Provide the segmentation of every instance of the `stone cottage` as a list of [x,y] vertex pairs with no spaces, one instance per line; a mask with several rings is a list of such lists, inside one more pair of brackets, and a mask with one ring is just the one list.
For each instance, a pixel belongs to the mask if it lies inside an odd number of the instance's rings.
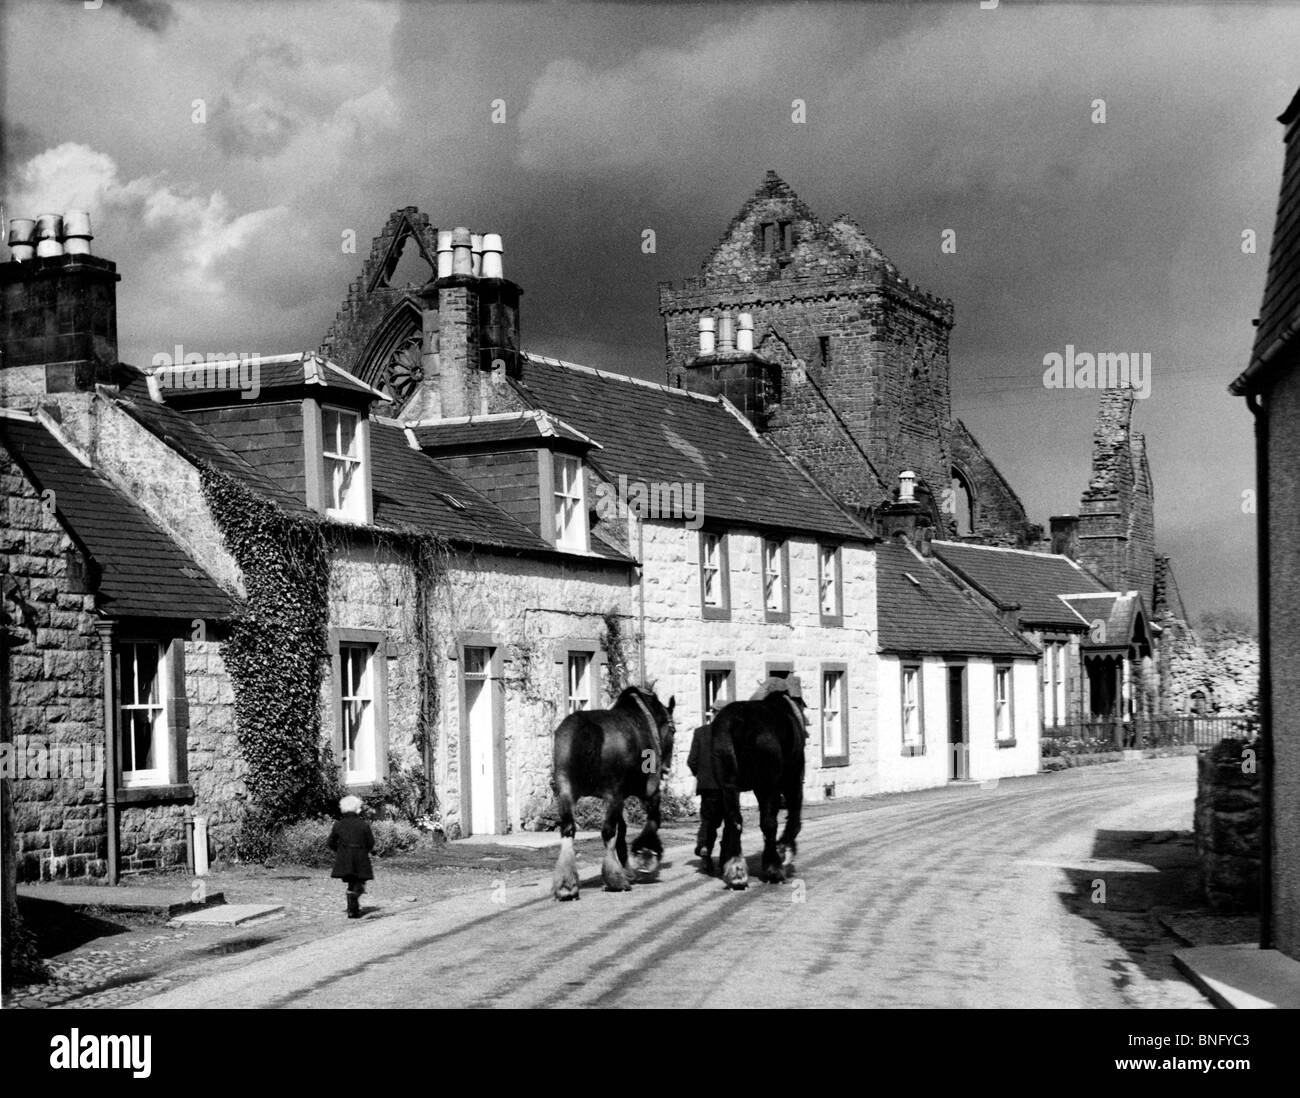
[[1279,118],[1283,127],[1284,155],[1281,190],[1265,289],[1249,364],[1231,384],[1232,393],[1244,397],[1255,419],[1261,658],[1259,702],[1262,740],[1259,749],[1261,809],[1263,820],[1261,852],[1261,947],[1276,948],[1295,961],[1300,959],[1300,708],[1295,703],[1300,682],[1300,516],[1293,504],[1300,494],[1300,91]]

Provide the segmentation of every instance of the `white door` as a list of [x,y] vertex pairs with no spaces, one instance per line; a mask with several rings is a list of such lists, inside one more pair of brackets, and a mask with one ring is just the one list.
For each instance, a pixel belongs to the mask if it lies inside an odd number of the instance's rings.
[[465,703],[468,728],[468,762],[470,777],[470,834],[495,834],[497,829],[494,741],[495,733],[493,714],[492,682],[490,677],[491,649],[467,647],[465,651],[464,675],[466,696]]

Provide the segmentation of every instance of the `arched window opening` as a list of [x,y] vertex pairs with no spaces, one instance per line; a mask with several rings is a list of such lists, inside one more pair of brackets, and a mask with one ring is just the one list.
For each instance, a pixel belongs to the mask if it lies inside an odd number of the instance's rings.
[[949,498],[950,507],[948,509],[953,516],[956,524],[956,532],[958,536],[969,536],[974,533],[975,525],[974,495],[968,482],[959,470],[952,469]]

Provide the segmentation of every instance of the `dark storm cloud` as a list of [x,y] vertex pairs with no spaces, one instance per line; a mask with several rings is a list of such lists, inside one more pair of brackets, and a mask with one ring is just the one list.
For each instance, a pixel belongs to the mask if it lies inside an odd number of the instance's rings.
[[[299,2],[272,5],[207,1],[174,5],[185,35],[141,35],[122,20],[85,20],[75,4],[38,30],[48,5],[27,5],[6,82],[15,119],[59,121],[47,144],[75,141],[86,149],[49,162],[97,165],[119,207],[156,218],[149,233],[132,233],[119,213],[103,241],[121,267],[122,340],[148,348],[192,331],[270,352],[318,343],[390,210],[414,203],[441,226],[464,224],[505,235],[507,275],[524,285],[523,336],[528,348],[647,377],[663,376],[663,337],[656,283],[691,276],[769,167],[778,171],[824,220],[847,212],[914,282],[954,301],[953,408],[984,444],[1037,520],[1076,509],[1087,478],[1096,393],[1044,389],[1043,356],[1067,345],[1153,353],[1153,393],[1135,412],[1152,460],[1162,547],[1174,553],[1185,597],[1199,606],[1246,604],[1251,594],[1251,524],[1233,511],[1252,479],[1248,413],[1223,390],[1245,361],[1262,289],[1282,158],[1277,116],[1299,79],[1293,49],[1300,13],[1273,5],[975,5],[471,5]],[[32,59],[54,35],[77,84],[48,82]],[[204,295],[187,300],[159,270],[188,271]],[[207,125],[189,124],[192,97],[207,98]],[[199,261],[187,239],[194,217],[204,226]],[[1257,254],[1240,251],[1242,228],[1258,231]],[[940,253],[941,231],[956,230],[957,253]],[[807,102],[807,124],[791,124],[794,99]],[[1096,98],[1107,100],[1107,122],[1090,121]],[[656,230],[656,252],[641,250],[643,229]],[[493,101],[505,103],[506,123],[491,122]],[[356,252],[339,249],[344,233],[356,233]]]
[[176,14],[172,4],[166,0],[107,0],[107,6],[113,8],[144,29],[160,34],[168,28],[176,19]]

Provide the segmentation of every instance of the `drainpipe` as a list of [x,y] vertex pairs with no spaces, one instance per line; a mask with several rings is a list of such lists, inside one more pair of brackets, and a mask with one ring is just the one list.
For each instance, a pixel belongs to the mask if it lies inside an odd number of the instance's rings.
[[645,629],[645,574],[643,528],[643,522],[640,516],[636,517],[638,547],[637,552],[639,573],[638,586],[638,612],[639,616],[638,631],[639,682],[643,687],[646,682]]
[[107,872],[109,885],[117,885],[119,878],[119,836],[117,794],[118,752],[116,685],[116,676],[114,672],[114,622],[110,620],[96,621],[96,628],[100,636],[103,666],[105,790],[107,845]]
[[1268,462],[1268,415],[1256,392],[1247,392],[1246,401],[1255,421],[1257,550],[1260,657],[1259,690],[1260,732],[1258,756],[1260,771],[1260,805],[1262,820],[1260,850],[1260,949],[1274,949],[1273,932],[1273,728],[1271,687],[1270,582]]

